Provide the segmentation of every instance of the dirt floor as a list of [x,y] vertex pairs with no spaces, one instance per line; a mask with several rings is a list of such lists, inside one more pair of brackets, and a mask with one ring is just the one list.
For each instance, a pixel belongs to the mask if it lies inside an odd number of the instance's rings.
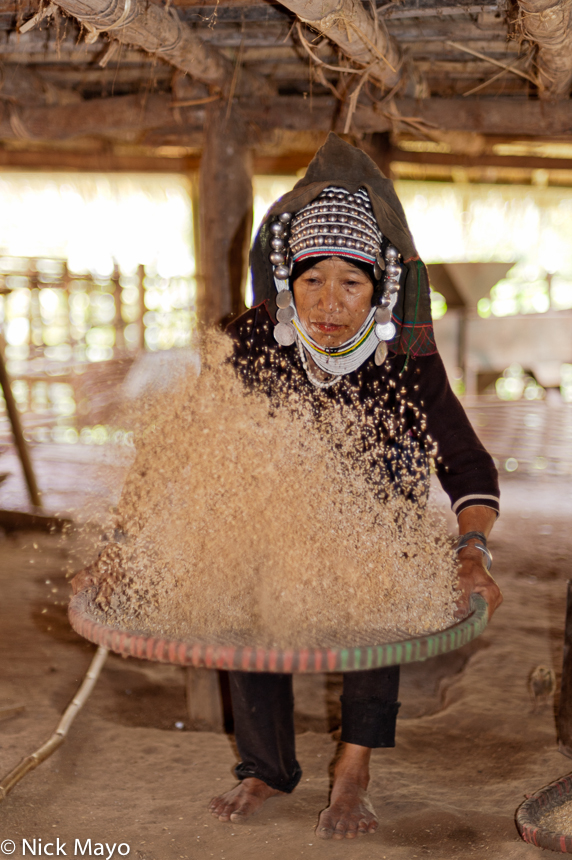
[[[396,749],[374,752],[370,793],[381,820],[378,834],[340,843],[324,843],[313,834],[318,813],[327,803],[329,785],[328,766],[336,750],[339,678],[303,677],[296,682],[299,759],[305,774],[293,795],[269,801],[264,811],[243,826],[218,824],[205,810],[210,797],[233,784],[234,747],[229,736],[186,731],[185,673],[180,669],[110,656],[94,692],[76,721],[64,746],[19,784],[0,806],[0,852],[6,839],[16,842],[15,858],[22,856],[22,839],[48,847],[59,838],[62,856],[80,856],[74,842],[91,840],[91,856],[109,856],[97,843],[122,844],[123,855],[145,860],[231,860],[336,856],[351,859],[408,860],[425,857],[523,858],[541,855],[539,850],[520,842],[514,823],[515,810],[528,793],[572,770],[572,763],[557,751],[553,698],[533,706],[527,680],[536,666],[560,667],[567,577],[570,573],[572,490],[565,481],[507,479],[503,488],[503,514],[493,535],[494,571],[505,593],[504,605],[482,637],[462,652],[404,669]],[[66,617],[67,585],[64,572],[73,546],[54,537],[20,534],[0,538],[0,708],[22,704],[25,712],[0,721],[0,773],[4,774],[48,737],[78,686],[94,649],[70,630]]]

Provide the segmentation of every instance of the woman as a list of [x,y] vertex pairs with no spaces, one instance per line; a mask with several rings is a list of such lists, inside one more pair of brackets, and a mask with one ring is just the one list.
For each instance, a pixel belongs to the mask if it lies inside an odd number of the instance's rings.
[[[338,399],[356,404],[357,418],[364,426],[364,450],[380,449],[389,478],[403,493],[423,496],[427,480],[418,481],[419,462],[412,464],[411,457],[422,457],[427,478],[426,457],[437,446],[436,469],[459,523],[459,612],[466,612],[471,593],[483,594],[491,615],[503,599],[488,571],[491,559],[485,542],[498,513],[498,481],[494,465],[477,438],[450,387],[434,343],[426,271],[417,254],[393,185],[364,153],[332,134],[313,159],[304,178],[270,209],[254,243],[251,257],[255,306],[228,327],[235,344],[234,363],[247,384],[265,389],[271,398],[277,388],[305,392],[323,409]],[[301,776],[294,749],[292,677],[288,675],[232,672],[230,678],[237,744],[242,761],[236,768],[239,785],[211,802],[210,812],[221,821],[240,821],[257,811],[268,797],[293,791]],[[371,748],[394,746],[399,668],[345,673],[342,703],[342,751],[336,766],[329,807],[320,814],[317,833],[322,838],[351,838],[377,829],[377,818],[367,795]],[[380,427],[381,405],[394,421]],[[414,437],[418,443],[411,456],[407,441]],[[365,427],[378,427],[372,438]]]

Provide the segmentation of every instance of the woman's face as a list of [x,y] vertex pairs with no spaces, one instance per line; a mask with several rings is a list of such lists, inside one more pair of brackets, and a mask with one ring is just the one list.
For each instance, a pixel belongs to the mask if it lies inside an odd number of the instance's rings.
[[371,309],[371,301],[373,293],[373,284],[366,274],[360,269],[338,257],[322,259],[293,282],[293,287],[295,303],[299,318],[306,331],[321,347],[338,347],[356,334],[366,319]]

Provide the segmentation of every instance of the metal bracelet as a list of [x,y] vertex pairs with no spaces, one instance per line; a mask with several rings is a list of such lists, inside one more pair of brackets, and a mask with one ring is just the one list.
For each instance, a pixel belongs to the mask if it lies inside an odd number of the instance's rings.
[[469,532],[464,535],[459,536],[455,550],[456,554],[469,545],[469,540],[475,540],[474,547],[483,553],[486,558],[485,566],[488,572],[490,571],[493,559],[492,555],[486,544],[486,538],[484,534],[480,532]]
[[462,535],[458,535],[457,542],[458,546],[462,542],[467,542],[473,539],[479,540],[486,548],[487,544],[487,539],[484,533],[480,531],[470,531]]

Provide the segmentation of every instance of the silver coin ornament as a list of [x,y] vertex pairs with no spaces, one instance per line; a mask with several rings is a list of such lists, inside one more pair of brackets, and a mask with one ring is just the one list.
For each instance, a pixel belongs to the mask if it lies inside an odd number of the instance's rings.
[[385,360],[388,352],[388,348],[386,343],[383,341],[378,344],[378,345],[375,351],[374,359],[377,366],[381,366]]
[[284,308],[279,308],[277,312],[277,318],[280,323],[290,323],[293,318],[295,314],[294,308],[290,305]]
[[377,307],[374,315],[376,323],[383,325],[389,323],[391,320],[391,310],[387,307]]
[[296,333],[294,328],[291,324],[279,322],[274,329],[274,339],[282,346],[289,346],[293,344],[296,338]]
[[387,341],[391,340],[395,337],[396,329],[395,325],[391,322],[384,324],[376,324],[375,329],[375,333],[378,338],[383,341]]
[[283,290],[277,294],[276,303],[279,309],[284,309],[288,307],[292,304],[292,292],[289,290]]

